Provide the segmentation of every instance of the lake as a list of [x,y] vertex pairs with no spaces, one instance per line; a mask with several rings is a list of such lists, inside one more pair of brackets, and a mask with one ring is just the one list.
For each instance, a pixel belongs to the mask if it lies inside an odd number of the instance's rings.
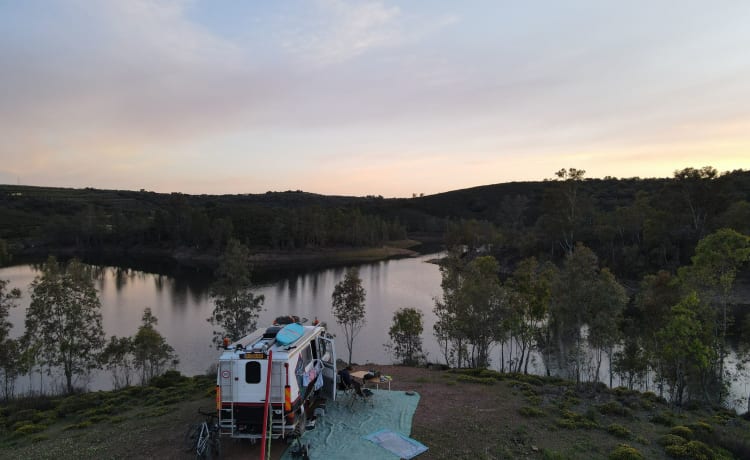
[[[207,292],[212,280],[210,274],[183,269],[177,274],[167,275],[108,266],[96,266],[96,285],[102,305],[103,326],[107,336],[131,336],[139,327],[144,307],[150,307],[158,320],[157,329],[175,350],[180,359],[179,370],[186,375],[204,373],[217,359],[219,352],[211,345],[213,326],[206,321],[214,308]],[[395,310],[404,307],[413,307],[424,311],[424,349],[433,361],[441,360],[437,343],[431,334],[435,318],[432,312],[433,298],[441,295],[439,267],[429,261],[440,255],[429,254],[411,258],[395,259],[359,265],[360,275],[366,295],[366,323],[354,342],[353,361],[387,364],[393,362],[382,346],[388,341],[388,332]],[[260,274],[253,292],[265,296],[264,309],[258,321],[259,326],[270,325],[274,318],[283,315],[295,315],[326,322],[330,331],[341,338],[337,346],[338,357],[346,360],[347,354],[342,332],[331,315],[331,297],[335,285],[344,278],[346,267]],[[10,335],[17,337],[23,333],[25,311],[30,301],[29,285],[39,273],[35,265],[19,265],[0,269],[0,279],[10,280],[10,286],[21,289],[23,296],[18,307],[11,311],[9,319],[14,325]],[[102,372],[92,376],[88,386],[91,390],[111,388],[109,376]],[[17,390],[24,391],[28,386],[28,379],[21,379]]]
[[[158,320],[157,328],[175,350],[180,359],[179,370],[186,375],[202,374],[215,362],[219,354],[211,344],[213,327],[207,320],[213,307],[207,291],[212,281],[211,274],[181,267],[177,270],[167,270],[169,275],[143,270],[127,269],[110,266],[94,266],[97,274],[96,285],[102,305],[103,326],[107,336],[132,336],[139,326],[144,307],[150,307]],[[392,359],[384,349],[394,312],[399,308],[412,307],[420,309],[424,314],[423,348],[431,362],[443,362],[443,357],[432,332],[436,318],[433,313],[434,299],[442,295],[439,265],[429,262],[442,254],[434,253],[411,258],[395,259],[358,265],[363,285],[366,291],[366,323],[354,342],[353,361],[359,363],[391,364]],[[337,346],[338,357],[346,360],[347,352],[342,333],[331,313],[331,297],[335,285],[343,279],[347,267],[276,272],[258,274],[254,292],[265,296],[264,309],[258,321],[259,326],[270,325],[274,318],[283,315],[295,315],[326,322],[330,331],[341,338]],[[14,325],[11,335],[17,337],[23,333],[25,310],[30,300],[28,287],[39,272],[32,264],[0,268],[0,279],[9,279],[11,287],[19,287],[23,295],[18,308],[11,311],[9,319]],[[744,375],[731,383],[730,405],[742,411],[746,410],[750,377]],[[92,375],[87,388],[94,390],[111,388],[110,376],[103,371]],[[528,371],[542,374],[545,368],[539,356],[534,356]],[[495,346],[491,354],[493,368],[500,368],[500,346]],[[28,390],[28,378],[21,378],[17,386],[17,393]],[[600,375],[600,381],[608,382],[608,371],[605,360]],[[45,376],[44,381],[46,390],[58,388]],[[736,363],[736,355],[730,354],[728,365]],[[37,378],[33,389],[38,390]],[[509,359],[507,347],[505,357]]]

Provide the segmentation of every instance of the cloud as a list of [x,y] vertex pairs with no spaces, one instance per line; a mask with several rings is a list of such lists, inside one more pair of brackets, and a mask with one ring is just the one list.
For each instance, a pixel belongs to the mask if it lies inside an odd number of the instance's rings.
[[342,0],[318,0],[312,18],[302,18],[284,43],[287,50],[308,63],[323,65],[341,62],[360,55],[371,49],[396,45],[402,40],[402,32],[398,22],[401,12],[399,8],[386,6],[382,2],[370,1],[347,2]]

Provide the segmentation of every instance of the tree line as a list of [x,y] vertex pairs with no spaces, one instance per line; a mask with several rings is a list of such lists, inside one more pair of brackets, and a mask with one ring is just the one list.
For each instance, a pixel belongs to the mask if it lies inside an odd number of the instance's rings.
[[750,237],[727,227],[702,238],[688,264],[673,272],[663,270],[644,276],[638,289],[631,295],[610,270],[602,265],[596,253],[581,243],[569,247],[561,263],[542,262],[533,257],[522,260],[508,277],[503,277],[498,262],[493,256],[467,252],[466,245],[452,246],[441,265],[442,296],[434,301],[437,320],[433,332],[441,347],[444,363],[456,367],[487,367],[490,363],[490,349],[500,346],[500,367],[502,371],[527,373],[532,352],[540,355],[547,374],[561,374],[578,382],[599,380],[603,362],[608,361],[610,387],[616,375],[627,387],[656,385],[657,390],[678,405],[695,400],[716,404],[724,401],[731,380],[744,374],[743,366],[728,367],[729,342],[741,344],[739,351],[742,363],[750,357],[750,312],[744,311],[734,329],[735,316],[731,307],[738,301],[733,295],[737,275],[750,261]]
[[31,301],[25,315],[24,332],[19,338],[10,338],[10,331],[13,326],[7,319],[10,309],[16,307],[21,294],[19,288],[9,289],[7,280],[0,280],[0,376],[2,380],[2,395],[6,400],[14,397],[17,377],[24,375],[29,376],[29,394],[34,393],[35,380],[38,376],[38,393],[44,393],[44,378],[61,374],[64,381],[63,393],[72,393],[81,387],[79,378],[86,378],[93,369],[109,369],[115,389],[132,384],[138,376],[140,384],[145,385],[154,377],[177,365],[178,359],[173,349],[156,329],[157,319],[148,307],[144,309],[142,324],[132,337],[111,337],[107,343],[102,325],[101,305],[93,280],[90,268],[75,258],[64,265],[51,255],[40,267],[40,272],[30,285]]

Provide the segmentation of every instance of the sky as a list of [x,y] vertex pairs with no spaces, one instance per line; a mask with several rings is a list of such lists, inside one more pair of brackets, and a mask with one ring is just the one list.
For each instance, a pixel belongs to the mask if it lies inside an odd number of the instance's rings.
[[750,2],[743,0],[578,1],[574,0],[485,1],[195,0],[171,1],[121,0],[0,0],[0,183],[11,184],[216,194],[296,190],[332,195],[407,197],[489,184],[552,178],[559,168],[586,169],[586,177],[670,177],[676,169],[710,165],[721,171],[750,168]]

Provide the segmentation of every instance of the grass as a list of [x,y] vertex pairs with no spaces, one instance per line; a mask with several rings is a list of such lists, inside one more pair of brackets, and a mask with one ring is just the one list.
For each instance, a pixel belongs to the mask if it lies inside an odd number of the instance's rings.
[[[149,386],[128,388],[106,392],[93,392],[68,396],[51,397],[45,396],[15,400],[0,407],[0,449],[12,452],[37,452],[38,446],[53,444],[57,446],[66,444],[60,438],[88,438],[119,425],[135,422],[143,424],[146,419],[157,419],[174,412],[187,401],[205,398],[207,392],[214,388],[214,378],[201,376],[190,378],[185,377],[176,372],[168,372],[165,376],[155,379]],[[58,450],[51,449],[66,458],[74,451]],[[107,438],[98,440],[98,444],[107,445]],[[32,458],[38,457],[18,454],[13,456]],[[97,448],[91,447],[91,453],[100,452]]]

